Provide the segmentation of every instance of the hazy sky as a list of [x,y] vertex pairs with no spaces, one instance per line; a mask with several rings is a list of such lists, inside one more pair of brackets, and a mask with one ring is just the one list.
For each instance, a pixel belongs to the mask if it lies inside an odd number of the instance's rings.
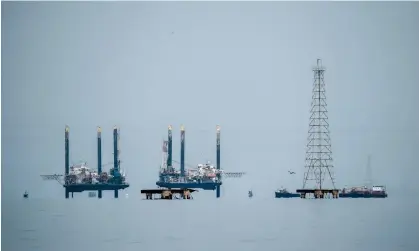
[[[64,190],[57,183],[41,181],[39,174],[64,172],[64,125],[70,125],[70,156],[73,161],[86,160],[92,168],[97,166],[96,125],[103,127],[103,164],[112,160],[112,126],[117,125],[121,131],[121,158],[131,184],[130,193],[139,193],[139,188],[154,188],[161,159],[161,140],[167,136],[167,125],[172,124],[174,128],[174,160],[180,160],[179,128],[182,123],[186,126],[186,162],[192,165],[208,160],[215,161],[215,125],[221,124],[221,168],[230,171],[247,171],[244,179],[226,181],[229,191],[242,193],[251,188],[270,197],[281,184],[292,190],[302,185],[305,152],[313,78],[312,68],[320,57],[326,69],[325,77],[336,179],[338,186],[364,184],[368,154],[372,155],[373,180],[395,191],[405,186],[418,189],[419,118],[419,67],[419,3],[315,2],[308,3],[264,2],[178,2],[72,3],[54,2],[2,2],[2,197],[20,196],[26,188],[35,197],[64,197]],[[289,169],[296,171],[296,177],[286,174]]]

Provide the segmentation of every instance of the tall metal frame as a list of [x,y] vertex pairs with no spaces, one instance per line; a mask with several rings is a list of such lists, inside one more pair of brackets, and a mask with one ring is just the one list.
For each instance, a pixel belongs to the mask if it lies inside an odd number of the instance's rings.
[[[303,189],[307,188],[324,189],[331,185],[336,189],[332,161],[333,161],[330,135],[327,111],[326,92],[324,78],[325,69],[322,65],[321,59],[317,59],[317,65],[313,68],[314,78],[311,107],[310,114],[311,112],[308,134],[308,141],[306,150],[305,165],[305,170],[303,184]],[[331,184],[324,183],[326,176]]]

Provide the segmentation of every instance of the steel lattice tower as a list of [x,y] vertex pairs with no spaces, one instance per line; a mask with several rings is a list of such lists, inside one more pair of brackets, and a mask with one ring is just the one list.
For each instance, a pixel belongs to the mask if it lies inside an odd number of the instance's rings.
[[325,178],[327,177],[334,189],[336,190],[333,172],[331,142],[329,132],[329,126],[328,121],[326,95],[324,77],[325,69],[322,65],[320,59],[317,59],[317,66],[313,68],[314,76],[314,81],[312,95],[310,123],[308,133],[308,139],[305,162],[305,171],[304,175],[303,188],[308,188],[323,189],[331,184],[325,184]]

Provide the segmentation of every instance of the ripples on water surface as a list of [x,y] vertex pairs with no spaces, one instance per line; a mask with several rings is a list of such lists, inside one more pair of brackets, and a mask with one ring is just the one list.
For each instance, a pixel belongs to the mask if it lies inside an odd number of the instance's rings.
[[419,209],[418,202],[389,197],[388,199],[357,199],[315,200],[260,198],[211,199],[206,200],[198,198],[192,201],[147,201],[132,197],[115,200],[107,198],[101,200],[84,198],[78,197],[72,200],[57,199],[53,200],[41,199],[18,200],[13,202],[2,201],[2,251],[27,251],[31,250],[54,251],[92,250],[109,251],[134,251],[143,250],[147,251],[178,250],[186,251],[229,250],[235,249],[240,251],[253,250],[264,251],[293,250],[374,251],[419,250]]

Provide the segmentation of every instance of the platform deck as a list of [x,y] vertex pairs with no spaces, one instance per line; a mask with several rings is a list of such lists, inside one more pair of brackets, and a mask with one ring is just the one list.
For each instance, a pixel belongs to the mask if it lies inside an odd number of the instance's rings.
[[191,193],[195,192],[198,190],[185,188],[186,189],[145,189],[141,190],[141,194],[146,194],[146,199],[150,199],[151,200],[156,198],[153,198],[153,195],[160,195],[160,198],[157,199],[166,199],[170,200],[175,198],[177,197],[173,197],[174,194],[178,194],[184,199],[190,199],[192,198]]
[[204,182],[200,183],[190,182],[165,182],[157,181],[156,184],[157,186],[172,189],[184,189],[191,188],[196,189],[211,190],[215,190],[217,187],[222,185],[222,182]]
[[337,189],[327,189],[321,188],[323,189],[297,189],[296,192],[300,194],[300,198],[304,198],[303,199],[312,197],[312,196],[316,199],[321,199],[330,198],[337,199],[339,196],[339,190]]

